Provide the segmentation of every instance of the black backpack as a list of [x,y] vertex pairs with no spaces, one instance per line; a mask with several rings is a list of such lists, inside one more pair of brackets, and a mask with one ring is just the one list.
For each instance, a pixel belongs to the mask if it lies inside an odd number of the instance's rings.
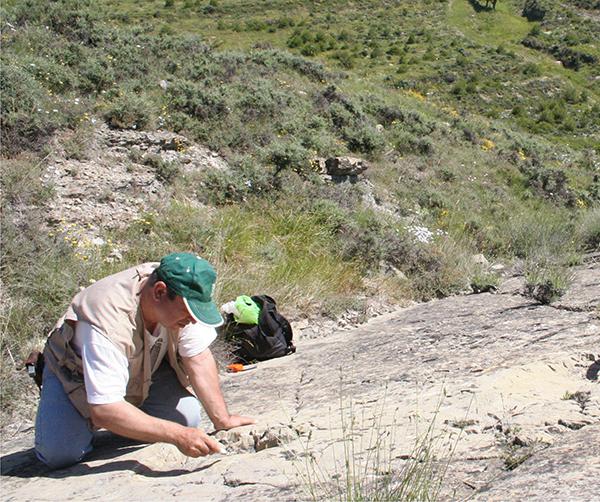
[[237,323],[231,314],[227,315],[226,322],[223,328],[223,332],[227,340],[234,344],[236,348],[233,352],[237,362],[248,363],[255,361],[262,361],[287,355],[297,350],[292,342],[293,334],[290,324],[277,310],[276,303],[274,299],[266,295],[257,295],[250,298],[260,307],[260,311],[257,325]]

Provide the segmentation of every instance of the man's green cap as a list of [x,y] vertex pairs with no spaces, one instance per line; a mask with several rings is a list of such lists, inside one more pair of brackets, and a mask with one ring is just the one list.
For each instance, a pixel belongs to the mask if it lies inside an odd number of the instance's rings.
[[159,266],[156,270],[158,279],[164,282],[172,292],[182,297],[187,308],[191,315],[196,321],[213,326],[218,326],[222,324],[223,320],[216,305],[211,301],[217,274],[209,262],[192,253],[172,253],[162,258]]

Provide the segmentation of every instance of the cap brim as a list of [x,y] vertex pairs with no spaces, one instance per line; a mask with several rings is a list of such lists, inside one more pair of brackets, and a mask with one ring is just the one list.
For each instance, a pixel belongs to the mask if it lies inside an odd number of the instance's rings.
[[201,302],[187,299],[184,296],[183,301],[188,311],[195,321],[204,324],[214,327],[221,326],[224,322],[224,321],[216,305],[212,302]]

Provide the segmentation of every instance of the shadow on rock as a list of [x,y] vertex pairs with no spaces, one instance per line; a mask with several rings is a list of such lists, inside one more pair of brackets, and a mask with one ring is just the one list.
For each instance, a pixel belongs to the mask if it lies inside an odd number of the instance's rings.
[[587,370],[586,374],[586,378],[589,380],[598,380],[598,378],[600,370],[600,360],[598,360],[593,363],[590,366]]
[[[8,476],[26,478],[41,477],[41,476],[54,478],[65,477],[69,475],[80,475],[72,472],[77,466],[52,471],[47,466],[37,459],[33,448],[29,448],[24,450],[8,454],[0,457],[0,471],[3,476]],[[107,460],[118,457],[142,448],[146,445],[105,431],[102,431],[95,434],[94,439],[94,450],[85,458],[84,462],[102,460]]]
[[[23,478],[45,477],[55,479],[60,479],[128,470],[140,475],[151,478],[173,477],[202,471],[210,468],[221,460],[220,458],[209,464],[201,466],[194,469],[173,469],[165,471],[157,471],[136,460],[119,460],[92,467],[85,462],[98,460],[97,455],[91,455],[82,463],[62,469],[51,470],[36,458],[33,448],[25,451],[7,455],[1,458],[2,466],[2,475]],[[114,455],[123,454],[141,447],[122,449]]]
[[25,478],[29,478],[43,476],[51,472],[50,469],[36,458],[33,447],[26,450],[5,455],[0,458],[0,471],[2,476],[11,476]]
[[85,476],[91,474],[98,474],[128,470],[140,475],[151,478],[175,477],[196,472],[200,472],[205,470],[220,462],[222,459],[217,459],[209,464],[200,466],[193,469],[174,469],[162,471],[155,470],[136,460],[124,460],[111,462],[97,466],[92,467],[85,463],[78,464],[66,470],[54,471],[46,476],[58,479],[79,476]]

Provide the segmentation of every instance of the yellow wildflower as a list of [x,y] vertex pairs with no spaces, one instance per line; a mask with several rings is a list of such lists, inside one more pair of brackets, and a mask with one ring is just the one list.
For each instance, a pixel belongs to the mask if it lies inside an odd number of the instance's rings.
[[489,139],[485,138],[482,141],[482,148],[484,151],[488,151],[492,149],[496,146],[494,142]]
[[415,90],[411,89],[409,89],[406,93],[411,96],[421,101],[423,101],[426,99],[424,95],[421,93]]

